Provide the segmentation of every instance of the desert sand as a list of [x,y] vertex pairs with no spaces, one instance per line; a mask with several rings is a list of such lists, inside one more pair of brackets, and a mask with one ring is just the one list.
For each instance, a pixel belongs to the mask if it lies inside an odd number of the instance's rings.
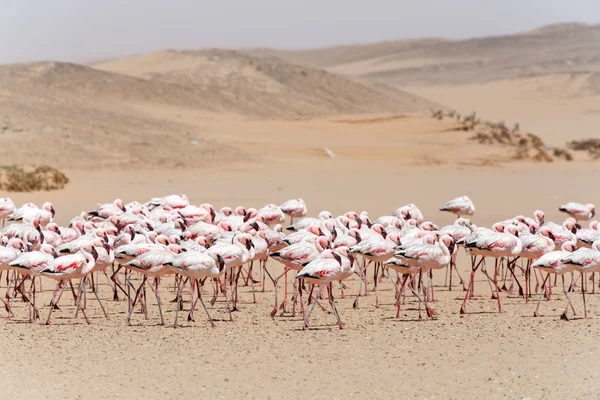
[[[600,164],[584,157],[548,163],[513,161],[506,147],[479,145],[454,121],[432,119],[428,111],[439,108],[475,111],[484,118],[520,123],[524,130],[535,132],[549,144],[559,146],[572,139],[593,136],[598,116],[598,92],[571,83],[598,73],[598,60],[585,59],[586,71],[545,69],[536,76],[526,76],[528,69],[509,75],[502,69],[476,68],[471,81],[449,69],[440,81],[428,82],[423,78],[381,79],[382,66],[369,59],[393,53],[388,47],[375,43],[350,60],[340,60],[327,48],[315,52],[320,58],[287,58],[279,51],[234,51],[162,52],[87,65],[52,62],[0,66],[0,153],[4,164],[48,164],[63,170],[72,182],[60,192],[0,193],[19,203],[52,201],[58,224],[66,224],[72,216],[118,197],[128,201],[185,192],[193,204],[257,207],[303,196],[312,216],[325,209],[337,215],[349,210],[367,210],[373,219],[411,201],[419,206],[427,218],[442,226],[455,219],[437,209],[453,196],[469,195],[478,209],[472,221],[481,227],[517,215],[544,209],[548,220],[563,221],[557,207],[566,201],[597,202],[600,192],[595,182]],[[75,308],[66,295],[52,326],[27,323],[27,307],[17,302],[13,321],[0,321],[3,387],[2,397],[35,398],[307,398],[589,398],[599,390],[596,334],[600,333],[598,294],[588,296],[590,319],[584,320],[580,293],[573,295],[577,316],[569,322],[559,320],[565,298],[559,293],[542,305],[541,318],[532,317],[536,303],[503,293],[505,314],[498,314],[483,275],[477,275],[477,296],[464,316],[458,313],[464,293],[459,287],[447,291],[443,272],[435,275],[437,319],[418,321],[415,301],[410,297],[399,319],[394,319],[393,289],[387,281],[381,287],[382,308],[375,309],[373,294],[361,299],[360,309],[352,309],[353,296],[337,300],[347,330],[339,331],[333,317],[316,309],[311,331],[302,331],[301,315],[269,318],[274,291],[269,283],[253,305],[249,287],[243,287],[241,309],[230,323],[221,312],[222,302],[211,309],[218,326],[213,330],[200,312],[181,329],[159,326],[156,308],[151,306],[149,320],[136,312],[131,328],[124,325],[126,302],[112,302],[108,286],[101,280],[102,297],[111,317],[106,321],[95,303],[89,303],[92,326],[72,318]],[[560,37],[562,46],[580,55],[590,50],[572,43],[590,43],[598,27],[553,27],[500,40],[513,55],[525,43],[540,51]],[[417,71],[425,63],[440,65],[444,58],[437,55],[418,61],[431,45],[440,50],[451,45],[430,38],[403,44],[416,55],[403,61]],[[42,319],[47,314],[52,282],[44,281]],[[461,61],[473,48],[464,44],[448,51]],[[464,278],[470,266],[466,257],[460,257],[458,266]],[[167,303],[165,320],[173,322],[174,304]],[[175,293],[164,289],[163,300],[166,304]],[[281,271],[281,267],[270,260],[270,271]],[[352,278],[348,293],[354,293],[357,281]],[[325,154],[325,146],[336,154],[334,159]]]

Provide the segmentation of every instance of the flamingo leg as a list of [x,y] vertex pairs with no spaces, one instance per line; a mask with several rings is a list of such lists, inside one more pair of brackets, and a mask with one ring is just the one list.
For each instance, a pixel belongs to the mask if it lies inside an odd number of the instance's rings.
[[136,289],[135,295],[128,313],[128,315],[126,319],[126,325],[129,326],[131,325],[130,321],[133,311],[141,292],[142,288],[145,284],[147,278],[145,275],[140,285],[137,290]]
[[335,305],[335,303],[333,295],[332,283],[331,282],[328,286],[330,307],[331,306],[332,307],[334,314],[336,317],[338,324],[340,330],[345,329],[345,327],[341,320],[341,319]]
[[77,299],[77,305],[76,309],[77,311],[81,310],[82,313],[87,324],[91,324],[85,312],[85,308],[81,303],[82,294],[84,293],[86,283],[85,278],[80,279],[79,289],[79,293]]
[[178,280],[177,291],[177,295],[176,300],[177,298],[176,305],[176,311],[174,323],[174,328],[178,328],[179,326],[177,322],[178,322],[178,316],[180,305],[181,296],[181,292],[183,288],[182,284],[182,280]]
[[216,326],[203,300],[201,294],[200,285],[198,281],[199,280],[196,280],[197,296],[197,300],[199,299],[207,315],[211,325],[213,328],[216,327]]
[[[317,302],[318,301],[314,301],[311,307],[304,320],[303,330],[308,330],[309,328],[309,322],[310,316],[312,313]],[[322,285],[321,284],[316,298],[317,299],[321,298],[320,297],[324,286]]]
[[546,285],[547,282],[550,276],[548,273],[542,284],[542,291],[541,289],[539,294],[537,306],[534,312],[534,317],[538,317],[539,315],[539,309],[541,302],[543,296],[545,291]]
[[582,272],[581,275],[581,280],[582,290],[584,309],[584,318],[586,319],[588,318],[587,313],[587,308],[585,294],[584,286],[585,284],[585,276],[584,278],[585,273]]
[[64,289],[63,281],[59,281],[57,285],[55,290],[54,290],[50,305],[51,305],[50,308],[46,322],[46,325],[50,325],[51,314],[55,307],[53,306],[55,303],[55,298],[60,288],[61,290],[61,294]]

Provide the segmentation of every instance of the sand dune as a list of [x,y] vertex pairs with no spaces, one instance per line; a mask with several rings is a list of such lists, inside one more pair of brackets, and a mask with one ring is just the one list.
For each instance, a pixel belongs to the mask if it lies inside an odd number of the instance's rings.
[[297,117],[370,112],[404,112],[425,111],[432,107],[434,103],[396,89],[384,93],[376,89],[321,70],[295,65],[273,57],[261,57],[237,51],[213,49],[198,51],[168,51],[116,60],[95,65],[96,68],[150,79],[154,82],[165,82],[202,89],[208,96],[224,97],[217,104],[224,110],[250,116],[269,117]]
[[534,132],[551,144],[559,145],[569,140],[597,135],[597,127],[600,122],[600,111],[596,104],[600,104],[600,25],[570,24],[557,24],[518,34],[460,40],[450,40],[434,38],[342,46],[314,50],[296,51],[256,50],[258,53],[275,55],[298,63],[325,68],[329,71],[393,87],[399,87],[439,102],[464,114],[474,112],[486,119],[505,122],[510,125],[517,123],[525,130]]
[[600,71],[600,25],[568,24],[558,24],[519,34],[461,40],[431,39],[407,40],[345,46],[303,51],[256,50],[260,53],[276,55],[294,62],[326,68],[330,71],[349,75],[360,76],[396,84],[458,84],[530,76],[565,73],[584,73]]

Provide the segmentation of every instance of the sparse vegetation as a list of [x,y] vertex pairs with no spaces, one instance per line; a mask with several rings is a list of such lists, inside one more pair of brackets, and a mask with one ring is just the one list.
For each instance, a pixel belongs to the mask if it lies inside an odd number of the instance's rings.
[[43,190],[53,190],[62,189],[69,181],[65,174],[55,168],[45,165],[33,167],[26,167],[13,165],[7,166],[0,166],[0,189],[12,192],[27,192]]
[[[552,162],[555,160],[573,161],[573,156],[567,149],[559,148],[551,148],[545,144],[540,137],[532,133],[521,132],[519,123],[515,123],[511,130],[504,121],[495,122],[489,121],[483,121],[477,117],[475,111],[467,116],[463,117],[457,112],[453,110],[446,113],[442,110],[432,110],[431,114],[433,118],[440,120],[446,118],[455,119],[460,125],[455,129],[475,132],[469,139],[485,145],[499,145],[507,147],[512,153],[509,157],[514,160],[529,160],[539,162]],[[596,139],[595,143],[589,143],[582,145],[591,153],[589,149],[593,147],[595,154],[595,158],[600,158],[600,139]],[[568,147],[574,150],[577,149],[570,144]],[[574,145],[581,147],[581,144]]]
[[600,159],[600,139],[596,138],[589,138],[587,139],[579,140],[575,140],[567,143],[567,147],[574,151],[586,151],[592,159]]

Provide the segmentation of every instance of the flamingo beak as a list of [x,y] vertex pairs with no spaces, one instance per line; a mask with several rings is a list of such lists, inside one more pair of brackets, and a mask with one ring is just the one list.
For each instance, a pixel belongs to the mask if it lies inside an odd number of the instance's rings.
[[[53,218],[54,218],[55,214],[55,211],[53,207],[52,206],[50,211]],[[592,213],[594,212],[593,210]]]

